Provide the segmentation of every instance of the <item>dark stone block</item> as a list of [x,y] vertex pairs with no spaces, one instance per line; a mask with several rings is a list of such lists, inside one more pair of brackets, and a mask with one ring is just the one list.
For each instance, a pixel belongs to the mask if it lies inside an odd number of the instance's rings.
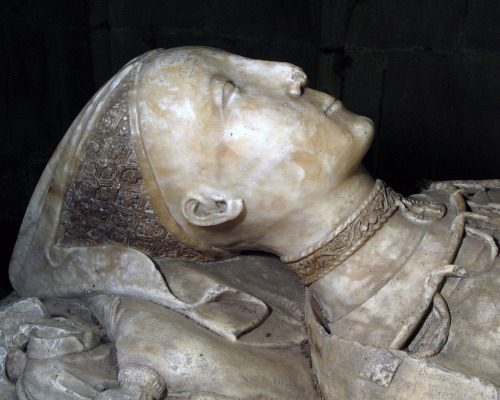
[[500,147],[500,103],[497,98],[500,91],[500,58],[461,56],[447,57],[424,54],[403,54],[388,57],[388,62],[382,109],[382,119],[379,150],[378,175],[403,191],[408,190],[417,179],[424,178],[435,180],[458,179],[486,179],[500,176],[500,165],[497,160]]
[[372,145],[367,155],[364,160],[365,167],[373,174],[377,174],[380,124],[381,122],[379,115],[384,86],[386,62],[384,54],[371,52],[351,51],[346,54],[350,62],[344,69],[344,75],[341,99],[347,108],[357,114],[366,116],[372,119],[375,123],[376,129]]
[[12,55],[6,65],[7,80],[4,85],[5,89],[0,93],[2,106],[5,107],[6,129],[3,133],[9,144],[15,146],[22,152],[35,146],[39,148],[45,147],[47,141],[41,141],[40,137],[47,137],[54,128],[51,124],[51,114],[46,95],[50,90],[47,79],[48,73],[48,68],[46,56],[47,34],[41,27],[4,27],[5,51]]
[[0,52],[5,55],[2,62],[0,62],[0,82],[0,131],[4,140],[5,140],[8,132],[9,99],[7,95],[10,78],[9,74],[10,68],[6,59],[9,52],[9,47],[7,43],[7,38],[11,39],[8,35],[8,30],[5,25],[1,26],[0,24],[0,34],[3,39],[4,40],[0,40]]
[[87,6],[85,0],[53,0],[49,2],[34,0],[3,0],[1,5],[0,20],[3,23],[12,23],[37,26],[45,25],[49,28],[61,26],[78,25],[83,26],[87,24]]
[[500,2],[495,0],[475,0],[468,3],[464,29],[464,47],[475,51],[479,50],[500,51]]
[[236,2],[232,0],[214,0],[211,4],[210,10],[211,14],[211,26],[220,34],[234,37],[270,40],[297,40],[318,43],[319,39],[318,21],[319,13],[317,8],[312,6],[314,2],[302,0],[296,0],[291,5],[289,0],[277,0],[273,1],[263,0],[255,0],[251,2]]
[[416,47],[450,49],[456,47],[459,42],[465,7],[465,0],[427,0],[415,1],[384,0],[380,1],[364,1],[354,2],[350,20],[347,40],[350,46],[357,47],[373,47],[380,48],[403,47]]
[[133,0],[111,0],[109,3],[109,23],[112,29],[119,27],[143,27],[156,26],[171,30],[186,29],[203,30],[208,22],[208,1],[202,0],[150,0],[146,3]]
[[111,57],[111,49],[110,36],[111,28],[109,22],[109,2],[105,2],[98,0],[88,0],[89,37],[91,53],[92,70],[95,88],[99,88],[112,76]]
[[0,177],[2,184],[0,187],[0,203],[2,206],[2,214],[12,217],[21,218],[24,214],[30,198],[31,194],[27,184],[25,154],[20,154],[14,155],[4,151],[0,158]]
[[38,27],[20,27],[16,26],[6,29],[8,37],[7,51],[14,56],[9,58],[8,71],[9,80],[6,85],[6,91],[1,94],[3,103],[7,109],[6,117],[10,144],[29,153],[51,154],[64,133],[78,113],[94,92],[93,80],[90,71],[90,53],[87,38],[86,28],[65,28],[58,31],[48,31]]
[[329,94],[335,97],[340,98],[342,87],[343,72],[344,66],[343,67],[344,55],[340,52],[333,52],[329,54],[315,54],[312,56],[318,59],[317,63],[318,65],[316,74],[309,74],[310,86],[318,90]]
[[325,0],[318,2],[311,2],[311,8],[313,4],[319,9],[320,19],[320,30],[321,40],[320,42],[325,51],[332,48],[339,48],[344,46],[344,40],[346,25],[346,17],[350,1],[348,0]]
[[90,42],[92,58],[91,57],[93,78],[93,85],[95,88],[99,88],[107,82],[113,74],[112,72],[111,49],[110,37],[111,35],[109,30],[91,30],[90,37]]
[[0,231],[0,299],[5,297],[13,290],[10,284],[8,274],[8,267],[19,229],[21,222],[21,218],[4,217],[0,217],[0,223],[2,227]]
[[354,51],[350,51],[346,55],[350,60],[349,65],[344,68],[344,75],[342,95],[342,100],[348,109],[358,114],[366,116],[370,118],[378,125],[378,116],[383,87],[384,74],[385,68],[385,56],[382,54]]
[[[62,132],[53,132],[52,136],[57,143],[78,114],[97,89],[94,85],[91,69],[92,65],[91,61],[92,57],[90,50],[90,43],[87,28],[75,28],[73,29],[64,29],[59,32],[55,38],[56,42],[50,44],[50,52],[47,58],[49,64],[50,78],[52,83],[50,91],[51,101],[56,102],[58,99],[61,104],[60,108],[56,111],[60,113],[61,122],[63,127]],[[80,43],[75,47],[74,43]]]
[[209,46],[222,48],[219,44],[216,37],[213,36],[207,37],[208,35],[193,31],[181,32],[154,31],[149,33],[150,37],[150,44],[151,48],[164,48],[166,49],[184,46]]
[[29,194],[33,193],[38,182],[46,166],[49,161],[49,158],[34,156],[30,156],[27,160],[27,179],[26,181]]
[[93,0],[87,0],[87,4],[88,24],[92,30],[109,30],[110,26],[109,21],[109,13],[110,3],[109,1]]
[[147,31],[135,29],[131,30],[112,30],[110,36],[110,48],[111,52],[110,56],[111,62],[111,75],[108,79],[113,75],[127,63],[134,58],[150,50],[161,46],[159,46],[151,40],[151,34]]

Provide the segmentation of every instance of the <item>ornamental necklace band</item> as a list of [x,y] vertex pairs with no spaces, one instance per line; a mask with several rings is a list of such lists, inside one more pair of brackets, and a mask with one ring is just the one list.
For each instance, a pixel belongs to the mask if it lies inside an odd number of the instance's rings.
[[426,202],[405,198],[390,188],[381,180],[377,180],[367,199],[361,205],[349,218],[321,240],[297,254],[290,256],[282,257],[281,261],[288,265],[290,269],[296,273],[303,284],[308,285],[323,277],[342,263],[359,249],[393,215],[398,208],[402,210],[405,216],[412,220],[429,221],[440,219],[444,216],[446,209],[443,204]]

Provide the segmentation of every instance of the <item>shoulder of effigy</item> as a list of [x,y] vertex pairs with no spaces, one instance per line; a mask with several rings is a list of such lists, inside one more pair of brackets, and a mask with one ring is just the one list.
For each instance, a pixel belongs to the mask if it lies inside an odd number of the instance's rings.
[[450,206],[450,191],[441,188],[437,189],[432,188],[428,188],[421,191],[417,193],[409,195],[409,198],[414,200],[426,202],[440,203],[446,206]]

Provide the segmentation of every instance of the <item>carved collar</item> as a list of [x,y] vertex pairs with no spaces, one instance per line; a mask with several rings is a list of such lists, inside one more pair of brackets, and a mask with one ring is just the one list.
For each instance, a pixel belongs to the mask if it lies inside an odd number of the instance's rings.
[[282,262],[286,263],[298,276],[303,284],[308,285],[316,281],[330,272],[352,255],[393,215],[399,207],[407,217],[413,220],[428,221],[442,218],[446,210],[442,204],[418,201],[406,198],[389,188],[382,180],[377,180],[369,196],[362,204],[347,220],[318,242],[295,255],[281,258]]

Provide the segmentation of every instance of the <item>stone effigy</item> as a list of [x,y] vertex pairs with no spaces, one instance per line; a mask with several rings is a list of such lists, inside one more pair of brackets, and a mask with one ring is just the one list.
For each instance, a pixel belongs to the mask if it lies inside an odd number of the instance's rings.
[[[49,163],[35,191],[23,221],[9,270],[15,293],[2,301],[0,327],[2,333],[0,391],[6,399],[362,399],[499,398],[500,375],[499,267],[497,253],[500,181],[463,181],[435,183],[422,193],[406,199],[379,181],[374,181],[360,164],[374,134],[371,120],[351,113],[334,97],[307,88],[307,77],[301,69],[290,64],[247,59],[215,49],[188,47],[150,52],[130,62],[95,95],[74,122]],[[270,252],[282,259],[265,254],[249,256],[248,251]]]

